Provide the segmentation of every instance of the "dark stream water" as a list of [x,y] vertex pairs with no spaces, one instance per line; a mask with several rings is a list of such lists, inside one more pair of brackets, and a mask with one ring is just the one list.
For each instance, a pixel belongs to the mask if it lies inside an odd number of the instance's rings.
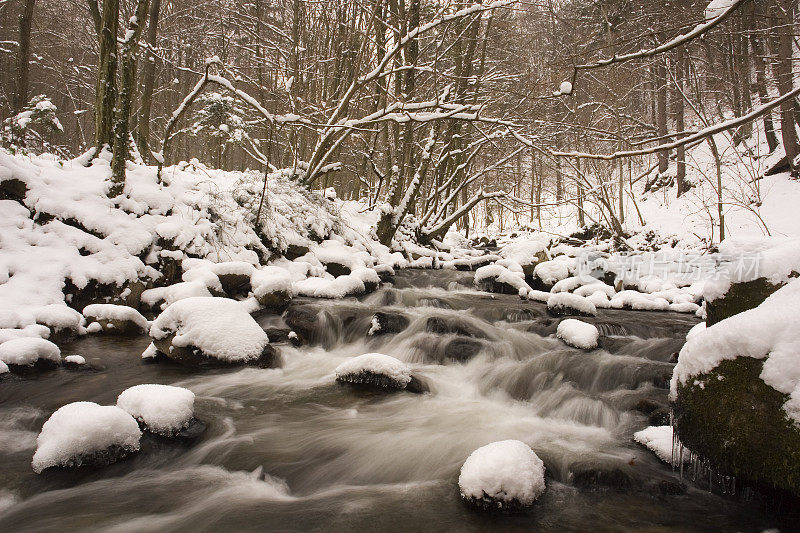
[[[547,317],[545,306],[512,297],[473,292],[470,274],[438,271],[403,271],[394,283],[360,300],[295,302],[318,309],[323,332],[317,346],[296,348],[281,344],[283,368],[194,371],[171,365],[141,363],[140,355],[150,341],[145,337],[89,336],[61,346],[63,355],[82,354],[98,371],[55,370],[33,377],[4,379],[0,388],[0,531],[373,531],[482,531],[486,530],[553,531],[757,531],[781,525],[752,505],[714,495],[690,486],[678,491],[678,475],[631,439],[634,432],[649,425],[646,416],[633,408],[643,400],[665,405],[672,354],[678,351],[695,318],[680,314],[601,310],[594,320],[603,334],[602,348],[588,353],[568,348],[553,336],[557,321]],[[197,394],[196,416],[209,425],[205,433],[193,446],[144,440],[141,453],[104,469],[34,474],[29,466],[39,429],[52,411],[69,402],[87,400],[112,405],[123,388],[142,383],[174,384],[190,388]],[[460,467],[472,450],[493,441],[514,438],[528,443],[544,461],[547,471],[547,490],[530,514],[492,517],[467,509],[458,498],[457,480]],[[334,383],[334,368],[348,357],[377,350],[407,361],[433,391],[426,395],[361,393]],[[446,359],[457,336],[427,332],[430,316],[474,336],[468,343],[477,354],[466,364]],[[401,334],[366,337],[372,315],[376,311],[405,313],[412,322]],[[280,325],[279,317],[258,317],[264,327]]]

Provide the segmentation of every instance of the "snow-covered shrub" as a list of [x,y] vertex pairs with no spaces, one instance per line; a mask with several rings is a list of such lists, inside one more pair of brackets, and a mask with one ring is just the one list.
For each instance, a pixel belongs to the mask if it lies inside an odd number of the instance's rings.
[[485,510],[498,510],[508,512],[520,511],[529,508],[545,491],[544,464],[528,445],[518,440],[506,440],[492,443],[477,449],[470,455],[462,466],[458,482],[461,496],[470,504]]
[[180,387],[156,384],[142,384],[124,390],[117,399],[117,406],[132,416],[149,430],[162,435],[170,436],[187,427],[194,415],[194,408],[195,394],[190,390]]
[[245,111],[234,97],[216,92],[208,92],[198,96],[197,103],[198,110],[195,114],[195,121],[189,129],[190,133],[195,136],[206,135],[218,140],[221,145],[228,142],[235,143],[241,143],[249,138],[249,126],[243,118]]
[[63,133],[63,127],[57,117],[57,109],[50,99],[44,95],[39,95],[32,98],[21,112],[12,117],[7,118],[2,125],[2,141],[12,152],[29,148],[34,148],[38,151],[46,151],[51,148],[49,140],[54,133]]
[[37,439],[37,448],[32,461],[33,470],[38,474],[48,467],[61,466],[69,467],[85,465],[104,466],[140,449],[141,432],[135,418],[116,406],[103,406],[90,402],[76,402],[64,406],[55,411],[45,423]]

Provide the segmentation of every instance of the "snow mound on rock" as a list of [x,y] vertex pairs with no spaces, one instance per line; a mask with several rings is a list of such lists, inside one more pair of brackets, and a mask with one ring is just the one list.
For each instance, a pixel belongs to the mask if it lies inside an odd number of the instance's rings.
[[462,466],[459,478],[460,495],[469,502],[484,508],[507,510],[513,510],[530,506],[545,491],[544,464],[528,445],[518,440],[506,440],[492,443],[477,449],[470,455]]
[[65,304],[50,304],[37,309],[34,314],[37,323],[46,326],[55,330],[69,330],[78,331],[84,320],[83,316],[79,313]]
[[145,425],[151,432],[167,435],[171,435],[187,426],[194,415],[194,407],[195,395],[192,391],[185,388],[158,384],[142,384],[127,389],[120,394],[117,400],[117,406]]
[[0,360],[7,364],[16,365],[32,365],[40,359],[53,361],[57,363],[61,361],[60,349],[53,343],[44,339],[33,337],[22,337],[10,340],[0,345]]
[[590,316],[595,316],[597,312],[596,307],[588,298],[565,292],[553,293],[548,297],[547,304],[548,310],[556,314],[578,314]]
[[197,280],[195,281],[186,281],[178,283],[165,287],[161,287],[145,290],[142,294],[141,300],[145,304],[153,307],[159,303],[163,302],[162,308],[184,299],[194,297],[209,297],[213,295],[202,281]]
[[82,365],[86,364],[86,361],[84,357],[80,355],[69,355],[64,358],[64,362],[67,363],[77,365]]
[[336,380],[352,383],[369,383],[382,384],[378,381],[388,381],[388,385],[394,388],[405,388],[411,381],[411,368],[401,361],[391,356],[379,353],[368,353],[348,360],[339,365],[335,370]]
[[158,341],[174,334],[171,344],[177,347],[187,347],[192,346],[202,351],[206,356],[232,363],[258,360],[269,342],[267,335],[250,315],[242,304],[234,300],[214,297],[191,297],[176,302],[167,307],[153,322],[150,331],[150,336]]
[[800,280],[795,280],[775,292],[757,307],[732,316],[705,329],[692,330],[680,352],[678,362],[673,371],[670,396],[673,401],[677,399],[677,387],[693,377],[710,372],[724,360],[732,360],[738,357],[748,357],[765,360],[760,377],[766,384],[779,392],[790,395],[783,407],[788,416],[797,423],[800,423],[800,366],[797,361],[800,350]]
[[520,295],[524,297],[531,289],[524,279],[524,275],[521,270],[517,272],[499,264],[493,264],[478,268],[474,277],[474,282],[475,286],[481,288],[487,286],[484,284],[493,282],[505,284],[519,291]]
[[129,322],[134,324],[145,332],[149,325],[147,319],[143,316],[135,309],[129,306],[109,304],[92,304],[85,307],[83,311],[83,315],[98,320]]
[[32,324],[20,329],[10,328],[0,328],[0,344],[16,338],[25,337],[33,337],[48,338],[50,334],[50,329],[46,326],[38,324]]
[[117,406],[103,406],[90,402],[75,402],[64,406],[55,411],[45,423],[37,439],[37,448],[32,461],[33,470],[37,473],[54,466],[78,466],[92,461],[91,456],[104,452],[111,448],[116,448],[128,453],[139,450],[141,433],[135,419]]
[[[673,427],[668,425],[666,426],[651,426],[634,434],[634,439],[637,443],[641,444],[654,453],[658,458],[667,463],[672,464],[673,460]],[[688,460],[690,454],[685,454],[684,461]]]
[[570,267],[574,263],[568,259],[557,258],[550,261],[545,261],[536,265],[534,269],[534,275],[540,279],[545,285],[552,285],[570,276]]
[[561,339],[568,345],[576,348],[589,350],[598,347],[599,331],[594,325],[574,319],[566,319],[561,321],[558,325],[556,335]]

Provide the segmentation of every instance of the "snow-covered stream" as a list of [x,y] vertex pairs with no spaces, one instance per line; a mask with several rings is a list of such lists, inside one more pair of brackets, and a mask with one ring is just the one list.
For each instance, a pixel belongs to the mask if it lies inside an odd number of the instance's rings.
[[[322,310],[321,346],[295,348],[281,344],[282,369],[190,370],[179,366],[141,363],[140,355],[151,340],[147,337],[89,336],[61,346],[63,354],[81,354],[100,371],[54,371],[2,383],[0,393],[0,531],[87,530],[140,531],[355,530],[422,531],[508,529],[556,531],[643,529],[751,531],[780,526],[748,504],[722,498],[691,487],[680,491],[677,474],[632,440],[633,433],[649,425],[647,417],[633,408],[644,400],[666,406],[672,357],[697,319],[676,313],[599,310],[597,317],[585,318],[600,330],[600,348],[591,352],[571,348],[555,337],[557,321],[548,317],[545,304],[472,291],[472,273],[445,271],[401,271],[393,284],[357,301],[296,300],[294,304]],[[37,434],[47,416],[65,403],[84,400],[110,405],[124,388],[142,383],[165,383],[190,388],[196,395],[196,416],[209,425],[204,435],[191,446],[153,440],[142,443],[141,453],[103,469],[33,473],[30,464]],[[527,443],[545,463],[547,489],[530,514],[491,517],[469,509],[460,501],[456,484],[461,464],[480,445],[513,438]],[[381,352],[405,361],[432,392],[426,394],[361,392],[334,382],[334,369],[346,359],[369,352]],[[395,335],[367,336],[374,312],[401,313],[411,320],[407,330]],[[268,314],[257,318],[264,327],[279,325],[278,317]],[[447,357],[477,351],[465,364]],[[440,333],[442,326],[463,335]]]

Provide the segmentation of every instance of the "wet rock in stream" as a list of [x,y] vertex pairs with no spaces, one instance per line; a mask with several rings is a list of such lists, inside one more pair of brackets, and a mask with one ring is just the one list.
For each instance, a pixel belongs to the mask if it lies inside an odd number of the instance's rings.
[[410,321],[407,317],[398,313],[378,312],[373,315],[370,329],[368,335],[373,336],[377,336],[389,334],[396,334],[401,332],[408,328]]
[[488,336],[482,330],[465,320],[453,317],[445,317],[437,316],[426,319],[425,332],[441,335],[453,334],[468,337],[485,339]]

